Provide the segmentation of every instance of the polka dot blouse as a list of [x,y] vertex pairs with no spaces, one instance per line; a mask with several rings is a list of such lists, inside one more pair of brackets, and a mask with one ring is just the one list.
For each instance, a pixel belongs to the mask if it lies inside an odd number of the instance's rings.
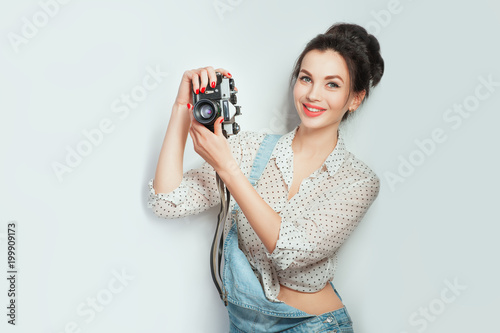
[[[277,302],[280,284],[302,292],[315,292],[321,290],[329,280],[333,280],[336,252],[354,230],[378,195],[380,186],[379,178],[370,168],[347,150],[340,129],[336,146],[320,168],[303,180],[297,193],[287,202],[288,190],[292,186],[293,170],[293,157],[292,142],[298,127],[280,138],[262,175],[256,185],[256,191],[282,218],[279,238],[273,252],[269,253],[240,210],[237,216],[240,247],[253,267],[269,300]],[[169,219],[178,218],[200,213],[221,203],[216,183],[215,171],[211,165],[204,161],[201,167],[185,172],[178,188],[169,193],[156,193],[153,184],[153,179],[149,180],[149,194],[148,205],[158,217]],[[258,149],[266,134],[252,131],[242,131],[228,139],[232,152],[242,171],[248,178]],[[231,214],[235,201],[231,198],[225,231],[226,236],[231,224]]]

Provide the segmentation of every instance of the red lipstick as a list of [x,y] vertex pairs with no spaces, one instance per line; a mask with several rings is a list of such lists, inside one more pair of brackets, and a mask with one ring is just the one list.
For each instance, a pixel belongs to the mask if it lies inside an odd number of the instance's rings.
[[[303,106],[304,113],[309,117],[316,117],[322,114],[327,110],[325,109],[320,107],[305,103]],[[307,107],[318,110],[322,110],[321,111],[313,112],[308,110]]]

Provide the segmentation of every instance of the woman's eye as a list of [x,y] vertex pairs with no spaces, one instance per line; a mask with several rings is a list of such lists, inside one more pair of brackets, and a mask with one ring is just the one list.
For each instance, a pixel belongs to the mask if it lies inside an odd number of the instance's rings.
[[339,86],[339,85],[333,82],[331,82],[327,84],[330,88],[338,88]]
[[306,76],[303,76],[299,79],[305,82],[311,82],[311,79],[310,78]]

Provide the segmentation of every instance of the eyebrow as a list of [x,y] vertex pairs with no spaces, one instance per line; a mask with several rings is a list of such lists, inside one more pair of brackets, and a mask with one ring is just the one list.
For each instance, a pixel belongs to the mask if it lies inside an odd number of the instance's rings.
[[[328,80],[337,78],[344,83],[343,79],[338,75],[330,75],[325,77],[325,80]],[[301,72],[305,72],[304,73],[310,76],[312,76],[312,74],[306,70],[305,69],[301,69],[300,73]]]

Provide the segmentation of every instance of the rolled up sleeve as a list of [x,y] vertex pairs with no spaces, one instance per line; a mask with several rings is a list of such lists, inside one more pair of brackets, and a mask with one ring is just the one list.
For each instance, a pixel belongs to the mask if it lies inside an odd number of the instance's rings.
[[159,217],[168,219],[175,218],[180,218],[192,215],[198,214],[216,205],[220,200],[217,190],[215,171],[206,161],[200,168],[190,170],[184,173],[180,185],[172,191],[167,193],[156,193],[154,187],[154,179],[150,179],[148,184],[149,190],[149,195],[147,204],[154,212]]
[[[215,169],[206,161],[198,168],[192,169],[184,173],[181,182],[177,188],[168,193],[156,193],[154,186],[154,179],[150,179],[148,183],[148,194],[147,207],[152,209],[156,216],[167,219],[187,217],[186,216],[198,214],[220,203],[220,196],[217,185]],[[228,137],[228,142],[231,148],[231,151],[239,166],[241,160],[240,133],[239,134]]]
[[380,187],[380,179],[374,174],[373,176],[351,183],[327,194],[325,198],[312,205],[296,218],[282,218],[279,237],[273,252],[266,254],[278,271],[292,268],[300,268],[333,256],[338,249],[355,229],[366,213],[378,195]]

